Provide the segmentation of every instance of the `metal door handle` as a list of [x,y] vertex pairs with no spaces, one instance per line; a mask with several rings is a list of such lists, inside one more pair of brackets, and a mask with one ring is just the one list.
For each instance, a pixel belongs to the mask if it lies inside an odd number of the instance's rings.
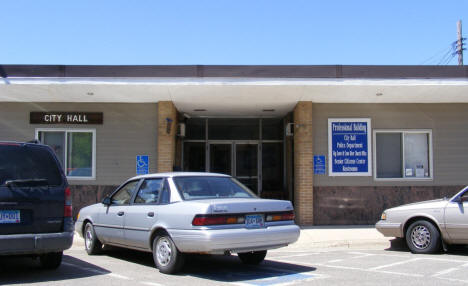
[[123,216],[124,215],[124,211],[120,211],[116,214],[119,216]]
[[154,217],[154,212],[148,212],[147,215],[149,217]]

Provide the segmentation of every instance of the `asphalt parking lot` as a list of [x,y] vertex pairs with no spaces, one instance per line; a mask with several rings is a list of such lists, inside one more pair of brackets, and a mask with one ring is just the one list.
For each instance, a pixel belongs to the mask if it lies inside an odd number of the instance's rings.
[[0,259],[0,285],[97,285],[101,286],[114,285],[146,285],[150,286],[173,285],[218,285],[222,284],[245,285],[404,285],[468,285],[468,248],[462,248],[435,255],[415,255],[402,248],[383,248],[379,246],[361,247],[360,249],[341,247],[302,250],[285,248],[269,252],[265,261],[260,266],[249,266],[241,264],[236,256],[189,256],[186,266],[179,275],[162,275],[154,268],[151,254],[115,248],[111,248],[104,254],[96,256],[88,256],[81,246],[75,246],[65,252],[62,266],[54,271],[43,271],[39,269],[37,261],[24,258],[10,259],[4,258]]

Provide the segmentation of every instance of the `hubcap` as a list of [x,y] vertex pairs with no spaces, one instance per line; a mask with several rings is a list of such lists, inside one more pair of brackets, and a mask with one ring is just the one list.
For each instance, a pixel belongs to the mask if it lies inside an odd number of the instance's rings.
[[419,249],[424,249],[428,247],[431,241],[431,236],[429,231],[425,226],[419,225],[415,227],[414,227],[411,233],[411,239],[414,246]]
[[156,248],[157,259],[159,264],[163,266],[165,266],[169,264],[171,260],[172,256],[172,252],[171,245],[168,239],[164,237],[163,237],[158,240]]
[[85,244],[87,249],[90,249],[93,238],[93,235],[90,227],[87,227],[86,230],[85,240]]

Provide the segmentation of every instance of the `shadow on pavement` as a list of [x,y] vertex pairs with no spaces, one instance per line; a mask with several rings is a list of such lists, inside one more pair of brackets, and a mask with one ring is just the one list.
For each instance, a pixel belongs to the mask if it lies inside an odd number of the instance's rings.
[[[185,266],[178,275],[185,276],[190,276],[222,282],[244,282],[248,284],[253,281],[267,279],[273,284],[282,283],[289,283],[294,281],[310,279],[319,276],[309,273],[316,270],[316,268],[293,264],[273,261],[267,259],[259,265],[246,265],[241,262],[236,255],[227,256],[211,255],[187,255]],[[122,248],[112,247],[105,251],[103,255],[107,255],[114,258],[155,268],[152,253],[135,251]]]
[[236,255],[228,256],[219,256],[199,255],[197,256],[189,256],[186,265],[181,274],[222,282],[242,282],[257,285],[256,280],[268,280],[270,284],[290,283],[294,281],[310,279],[315,277],[316,275],[309,273],[316,270],[316,268],[289,263],[279,262],[267,259],[259,265],[248,265],[241,263]]
[[51,270],[45,270],[40,267],[39,259],[34,259],[30,257],[10,257],[4,256],[0,257],[0,285],[11,284],[39,283],[40,282],[54,281],[76,279],[108,274],[110,272],[100,267],[70,256],[64,255],[62,260],[62,264],[57,269]]

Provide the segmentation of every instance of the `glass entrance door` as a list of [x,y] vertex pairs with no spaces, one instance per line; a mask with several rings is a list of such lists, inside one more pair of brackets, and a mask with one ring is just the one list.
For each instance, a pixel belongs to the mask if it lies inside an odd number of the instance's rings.
[[259,185],[258,164],[258,144],[252,144],[236,143],[235,146],[235,172],[234,176],[241,182],[254,192],[258,194]]
[[210,144],[209,163],[209,172],[220,173],[230,175],[232,175],[232,143],[216,143],[214,144]]

